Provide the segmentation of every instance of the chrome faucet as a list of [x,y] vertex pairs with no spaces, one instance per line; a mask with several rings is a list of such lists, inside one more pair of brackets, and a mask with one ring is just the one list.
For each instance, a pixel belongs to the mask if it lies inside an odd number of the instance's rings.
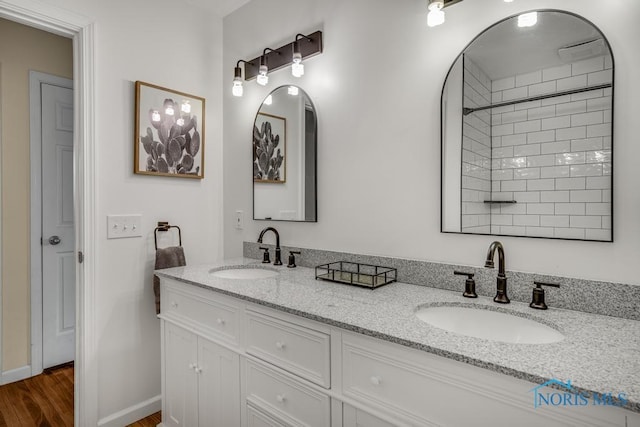
[[503,245],[498,241],[493,241],[488,250],[485,265],[488,268],[494,268],[494,255],[497,249],[498,255],[498,265],[497,288],[497,293],[493,300],[494,302],[501,303],[509,303],[510,301],[507,295],[507,279],[505,273],[505,258]]
[[263,237],[266,232],[271,231],[275,234],[276,239],[275,258],[274,262],[272,263],[275,265],[282,265],[281,257],[280,238],[278,231],[274,228],[272,227],[268,227],[264,229],[261,232],[257,241],[258,243],[262,243],[263,241]]

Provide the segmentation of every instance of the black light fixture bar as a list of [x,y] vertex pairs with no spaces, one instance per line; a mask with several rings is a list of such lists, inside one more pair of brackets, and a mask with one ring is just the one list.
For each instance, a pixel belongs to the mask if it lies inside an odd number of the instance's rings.
[[443,7],[447,7],[455,4],[464,0],[444,0],[444,2]]
[[[273,71],[283,68],[292,64],[293,42],[292,42],[266,53],[266,62],[270,73]],[[303,60],[321,53],[323,48],[322,41],[322,32],[318,31],[300,38],[296,40]],[[251,80],[257,77],[262,55],[246,62],[244,80]]]

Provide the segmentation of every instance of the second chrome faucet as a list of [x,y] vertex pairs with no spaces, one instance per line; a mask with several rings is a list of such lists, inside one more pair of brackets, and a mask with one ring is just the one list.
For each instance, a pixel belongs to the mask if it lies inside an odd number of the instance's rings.
[[488,250],[485,263],[485,267],[490,268],[494,268],[494,257],[496,250],[498,254],[498,265],[497,288],[497,293],[493,300],[494,302],[501,303],[509,303],[510,301],[507,295],[507,279],[505,273],[505,258],[503,245],[498,241],[493,241]]

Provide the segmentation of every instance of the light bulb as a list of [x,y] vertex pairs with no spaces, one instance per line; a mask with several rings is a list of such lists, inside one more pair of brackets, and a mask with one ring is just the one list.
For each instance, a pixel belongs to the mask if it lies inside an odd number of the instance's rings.
[[155,122],[159,122],[161,121],[161,117],[159,112],[156,110],[155,109],[152,113],[152,121]]
[[243,86],[242,81],[240,77],[235,77],[233,83],[232,92],[233,96],[240,97],[244,96],[243,95]]
[[442,0],[429,0],[428,7],[429,10],[432,11],[437,10],[441,10],[444,6],[444,1]]
[[299,94],[299,90],[297,86],[289,86],[288,89],[288,94],[292,96],[296,96]]
[[427,20],[427,24],[430,28],[431,27],[437,26],[443,24],[445,21],[445,14],[442,10],[438,9],[433,9],[428,13]]
[[175,115],[174,114],[174,109],[172,105],[170,103],[165,109],[165,114],[171,116]]
[[526,13],[518,16],[518,27],[529,27],[534,26],[537,22],[537,12],[532,12]]
[[271,94],[267,96],[263,103],[263,104],[268,105],[272,105],[273,101],[273,98]]
[[300,77],[304,75],[304,66],[302,63],[302,57],[300,52],[294,52],[292,60],[293,61],[292,68],[292,75],[295,77]]
[[259,69],[259,73],[257,77],[257,83],[265,87],[268,83],[268,77],[267,72],[268,74],[268,69],[266,65],[261,65]]

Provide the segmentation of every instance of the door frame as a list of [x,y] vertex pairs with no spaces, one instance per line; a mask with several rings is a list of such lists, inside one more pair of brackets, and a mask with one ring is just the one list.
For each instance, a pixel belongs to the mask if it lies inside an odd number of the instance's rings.
[[42,263],[43,259],[42,242],[43,235],[42,230],[42,134],[42,91],[41,84],[48,84],[73,90],[73,80],[35,71],[29,71],[29,78],[30,142],[30,267],[31,353],[31,377],[43,373],[43,308],[44,310]]
[[76,425],[96,427],[98,419],[98,399],[95,330],[95,299],[96,279],[95,270],[97,229],[96,210],[95,103],[95,24],[92,19],[36,0],[0,0],[0,17],[73,39],[74,103],[74,179],[75,250],[84,254],[84,263],[76,263],[76,351],[74,391],[74,416]]

